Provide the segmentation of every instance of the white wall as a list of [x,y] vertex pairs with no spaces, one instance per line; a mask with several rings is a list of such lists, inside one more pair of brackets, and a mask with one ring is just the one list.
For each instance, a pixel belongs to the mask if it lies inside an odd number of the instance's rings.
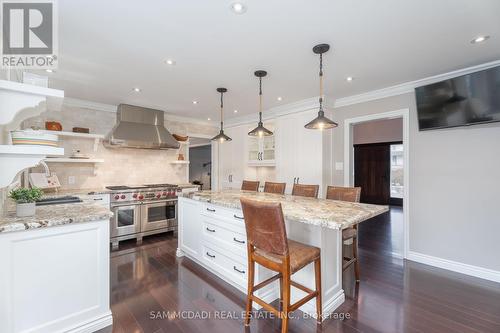
[[[409,187],[410,193],[409,249],[413,252],[488,269],[500,271],[500,261],[497,256],[500,251],[500,214],[497,208],[500,195],[500,178],[497,173],[500,168],[500,124],[480,125],[453,129],[418,132],[415,98],[413,93],[406,94],[334,109],[333,119],[339,123],[339,127],[333,130],[334,162],[343,162],[343,125],[344,119],[406,108],[410,108],[410,159],[409,163],[410,171]],[[333,171],[334,184],[343,185],[343,171]]]
[[402,118],[398,118],[394,119],[388,119],[371,121],[354,125],[352,130],[353,144],[362,144],[373,143],[390,142],[403,141],[403,122]]

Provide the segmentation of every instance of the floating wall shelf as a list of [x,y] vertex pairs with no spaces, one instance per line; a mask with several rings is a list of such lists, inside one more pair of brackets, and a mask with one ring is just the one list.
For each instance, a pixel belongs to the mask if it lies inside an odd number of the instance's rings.
[[94,146],[93,148],[94,152],[97,151],[98,146],[100,142],[104,139],[105,136],[101,134],[79,133],[74,132],[54,131],[50,131],[44,130],[40,132],[53,134],[57,135],[61,137],[70,137],[77,138],[90,139],[94,140]]
[[47,158],[46,157],[45,162],[50,163],[103,163],[105,159],[96,159],[88,158],[90,159],[76,158],[67,158],[63,157],[61,158]]

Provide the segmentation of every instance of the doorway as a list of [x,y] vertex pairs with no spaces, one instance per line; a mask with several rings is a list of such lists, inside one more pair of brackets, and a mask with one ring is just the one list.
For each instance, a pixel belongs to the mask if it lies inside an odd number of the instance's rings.
[[[354,185],[363,188],[361,195],[361,202],[366,203],[402,206],[403,202],[404,176],[403,178],[403,141],[397,141],[395,142],[386,142],[374,143],[354,144]],[[391,126],[402,127],[402,122],[390,120]],[[372,126],[383,126],[378,122],[373,122]],[[358,124],[354,126],[354,132],[356,133]]]
[[[344,186],[362,186],[361,201],[367,203],[390,205],[390,210],[384,219],[386,224],[384,228],[388,233],[382,238],[388,241],[387,251],[394,257],[406,259],[409,245],[408,243],[409,177],[408,159],[409,155],[409,109],[393,111],[347,119],[344,122]],[[368,241],[368,237],[361,237],[362,230],[360,230],[360,248],[364,239]],[[362,136],[355,131],[362,128]],[[360,229],[364,229],[361,224]],[[400,134],[395,136],[396,132]],[[387,126],[391,125],[392,129]]]
[[204,138],[190,137],[189,158],[190,162],[189,167],[189,182],[200,186],[200,190],[210,190],[212,181],[212,147],[210,139]]

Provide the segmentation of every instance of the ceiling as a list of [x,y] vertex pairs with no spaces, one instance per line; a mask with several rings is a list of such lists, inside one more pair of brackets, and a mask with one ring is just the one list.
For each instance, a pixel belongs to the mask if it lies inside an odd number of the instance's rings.
[[[257,80],[253,75],[254,70],[263,69],[269,72],[263,83],[265,109],[318,95],[318,57],[310,50],[316,43],[329,43],[333,47],[325,56],[326,95],[330,98],[345,97],[490,61],[500,59],[500,0],[426,0],[412,1],[390,0],[377,1],[369,0],[244,0],[248,12],[237,16],[229,8],[232,1],[174,0],[135,1],[127,0],[73,0],[59,2],[59,69],[50,75],[51,86],[65,90],[66,96],[97,102],[112,104],[127,103],[158,108],[183,116],[206,119],[210,117],[217,125],[219,97],[215,89],[220,86],[229,88],[225,100],[227,118],[257,112]],[[470,40],[481,34],[491,35],[491,39],[479,44],[471,44]],[[173,67],[164,63],[165,59],[174,59],[176,63]],[[344,79],[348,76],[356,77],[350,84]],[[133,87],[140,87],[141,93],[134,92]]]

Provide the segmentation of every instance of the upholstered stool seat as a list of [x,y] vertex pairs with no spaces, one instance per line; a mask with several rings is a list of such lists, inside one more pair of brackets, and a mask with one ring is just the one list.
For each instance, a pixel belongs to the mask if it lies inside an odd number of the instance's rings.
[[[290,269],[292,274],[299,270],[308,264],[312,262],[320,257],[320,249],[316,247],[307,245],[288,239],[288,244],[290,260]],[[257,249],[254,251],[255,255],[263,257],[277,264],[282,264],[281,256],[277,255]]]

